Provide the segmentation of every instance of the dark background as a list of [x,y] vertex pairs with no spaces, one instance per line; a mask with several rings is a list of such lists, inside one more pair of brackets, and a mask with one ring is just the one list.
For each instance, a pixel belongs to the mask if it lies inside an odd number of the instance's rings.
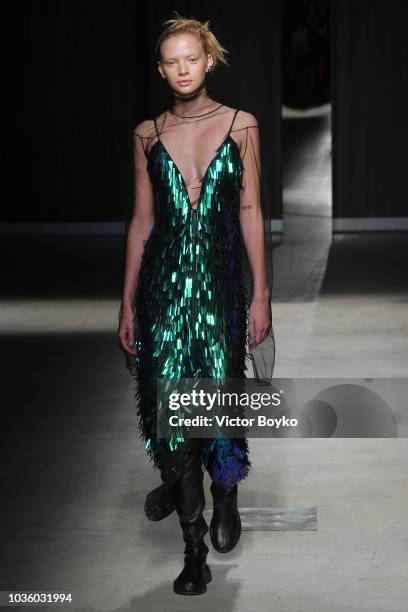
[[[1,1],[1,76],[3,91],[1,103],[1,153],[4,172],[0,222],[127,221],[132,210],[132,131],[137,122],[161,112],[170,99],[166,84],[158,76],[153,50],[163,22],[173,16],[173,11],[207,21],[229,52],[230,68],[219,67],[209,92],[220,101],[256,114],[261,124],[264,216],[282,219],[281,121],[282,85],[284,74],[283,16],[294,6],[307,9],[310,2],[262,1],[226,3],[204,2],[147,2],[95,0],[91,1],[44,0],[21,3],[7,0]],[[333,217],[359,217],[404,216],[406,209],[405,178],[407,154],[408,62],[408,3],[404,0],[332,0],[330,4],[331,96],[333,119]]]

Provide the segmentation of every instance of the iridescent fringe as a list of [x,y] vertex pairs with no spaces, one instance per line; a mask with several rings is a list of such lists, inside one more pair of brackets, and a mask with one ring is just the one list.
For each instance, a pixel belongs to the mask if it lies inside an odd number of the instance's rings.
[[[189,363],[195,365],[195,376],[214,377],[213,355],[214,345],[197,352],[197,356],[181,354],[188,338],[185,323],[190,304],[181,290],[191,269],[186,253],[191,250],[190,207],[177,170],[166,152],[159,143],[151,149],[148,168],[156,194],[155,225],[144,249],[135,297],[136,317],[134,334],[137,353],[135,357],[126,353],[126,366],[136,381],[135,394],[140,434],[153,467],[158,470],[160,463],[184,440],[157,439],[156,402],[157,378],[167,372],[185,375]],[[242,167],[237,146],[227,140],[207,173],[211,182],[203,186],[203,197],[199,219],[199,251],[197,283],[205,288],[211,280],[214,292],[201,291],[198,305],[201,321],[206,321],[207,311],[215,312],[215,323],[211,329],[212,337],[223,338],[227,349],[225,377],[245,379],[246,343],[249,303],[246,290],[247,284],[243,266],[243,254],[244,244],[239,222],[239,191],[242,184]],[[204,439],[196,438],[200,445],[202,461],[211,478],[227,489],[247,477],[251,464],[248,455],[248,444],[245,438],[226,438]],[[169,322],[168,313],[176,311],[176,315],[170,318],[173,323]],[[174,283],[174,270],[178,270],[178,277]]]

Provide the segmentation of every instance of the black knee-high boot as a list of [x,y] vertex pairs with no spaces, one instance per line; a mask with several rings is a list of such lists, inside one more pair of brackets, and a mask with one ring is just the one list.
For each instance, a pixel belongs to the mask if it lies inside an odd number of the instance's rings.
[[191,445],[196,442],[189,440],[179,446],[176,450],[166,454],[159,462],[162,484],[149,492],[146,498],[144,507],[147,518],[152,521],[159,521],[165,518],[175,510],[175,506],[174,487],[181,474],[182,474],[185,466],[185,462],[189,454]]
[[217,551],[225,553],[232,551],[238,542],[241,534],[241,521],[237,504],[237,500],[238,488],[236,483],[229,493],[219,484],[212,480],[210,488],[213,499],[213,516],[210,525],[210,536],[212,544]]
[[203,472],[200,459],[198,445],[193,445],[190,450],[186,460],[184,470],[174,487],[174,492],[177,512],[179,517],[185,543],[184,558],[184,568],[174,582],[174,593],[188,595],[196,595],[204,593],[207,589],[206,585],[212,578],[210,569],[206,563],[206,558],[209,550],[203,539],[208,530],[208,526],[202,514],[205,506],[205,499],[203,485]]

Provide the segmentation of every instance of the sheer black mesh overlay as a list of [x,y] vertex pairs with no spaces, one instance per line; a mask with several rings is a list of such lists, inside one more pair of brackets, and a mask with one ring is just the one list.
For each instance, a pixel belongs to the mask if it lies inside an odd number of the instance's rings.
[[[258,122],[254,115],[246,111],[235,109],[214,101],[194,116],[181,116],[170,108],[155,118],[144,121],[137,126],[133,132],[134,144],[135,179],[135,209],[148,211],[153,208],[154,195],[147,168],[150,152],[160,142],[182,177],[191,207],[195,210],[200,199],[203,182],[210,165],[221,145],[229,138],[238,149],[243,169],[240,197],[240,223],[246,247],[246,266],[248,281],[253,292],[256,288],[252,285],[253,271],[261,283],[266,283],[272,300],[272,279],[269,274],[272,270],[272,252],[266,253],[264,237],[264,219],[262,211],[260,133]],[[262,383],[271,381],[275,360],[275,340],[272,326],[264,341],[251,349],[250,339],[247,344],[247,354],[253,369],[252,375]]]

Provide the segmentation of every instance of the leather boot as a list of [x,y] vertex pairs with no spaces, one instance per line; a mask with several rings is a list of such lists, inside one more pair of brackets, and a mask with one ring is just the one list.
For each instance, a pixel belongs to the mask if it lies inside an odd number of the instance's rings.
[[178,448],[167,455],[159,462],[162,484],[151,491],[147,495],[144,506],[145,513],[147,518],[152,521],[159,521],[165,518],[172,513],[175,509],[174,486],[184,469],[184,463],[189,452],[192,442],[189,440],[180,445]]
[[174,488],[175,501],[185,544],[184,557],[184,568],[174,582],[174,593],[188,595],[197,595],[206,592],[208,583],[212,578],[210,569],[206,563],[206,558],[209,550],[203,538],[208,531],[208,526],[202,514],[205,506],[205,499],[203,485],[203,472],[199,455],[199,448],[196,446],[191,448],[185,463],[184,470]]
[[241,534],[241,521],[237,504],[237,500],[238,488],[236,483],[231,491],[227,493],[226,489],[213,480],[210,487],[213,499],[213,516],[210,525],[210,536],[213,547],[219,552],[224,553],[231,552],[238,542]]

